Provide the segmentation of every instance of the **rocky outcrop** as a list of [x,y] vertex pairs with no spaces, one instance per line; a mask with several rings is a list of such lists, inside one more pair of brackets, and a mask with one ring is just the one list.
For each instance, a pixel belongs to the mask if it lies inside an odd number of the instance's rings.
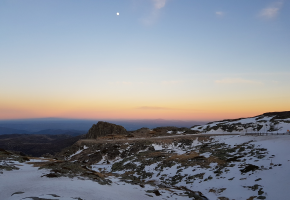
[[265,113],[257,117],[269,116],[267,117],[273,117],[272,120],[277,119],[285,119],[290,118],[290,111],[285,111],[283,112],[271,112]]
[[122,126],[106,122],[100,121],[98,123],[93,125],[88,132],[85,137],[85,138],[90,139],[96,139],[99,137],[109,135],[126,135],[127,133],[126,129]]

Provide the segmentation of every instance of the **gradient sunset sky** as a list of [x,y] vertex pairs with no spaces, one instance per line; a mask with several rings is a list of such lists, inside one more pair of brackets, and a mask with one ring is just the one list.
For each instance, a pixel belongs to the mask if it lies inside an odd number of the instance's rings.
[[227,0],[222,1],[180,0],[18,0],[0,0],[0,119],[38,118],[47,117],[79,118],[86,119],[152,119],[209,120],[255,116],[266,112],[290,110],[290,0],[243,0],[239,1]]

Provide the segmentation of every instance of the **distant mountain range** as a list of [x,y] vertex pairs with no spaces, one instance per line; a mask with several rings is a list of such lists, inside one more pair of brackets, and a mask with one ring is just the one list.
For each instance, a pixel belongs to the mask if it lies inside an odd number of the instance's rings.
[[266,113],[254,117],[234,119],[229,119],[211,122],[208,123],[204,121],[193,121],[171,120],[156,119],[148,120],[94,120],[72,119],[50,118],[33,119],[13,120],[0,120],[0,135],[5,134],[35,134],[54,135],[63,134],[75,136],[87,133],[90,128],[99,121],[104,121],[123,126],[128,131],[133,131],[145,127],[152,129],[158,127],[172,126],[179,127],[191,127],[191,130],[197,133],[211,133],[215,134],[230,133],[237,133],[241,134],[252,133],[272,133],[277,132],[281,133],[290,130],[290,111],[285,111],[283,112],[274,112]]
[[16,134],[14,133],[23,134],[30,134],[31,132],[24,130],[14,129],[12,128],[0,127],[0,135],[5,134]]
[[290,111],[283,112],[271,112],[260,115],[253,117],[248,118],[230,119],[219,121],[211,122],[207,124],[203,125],[197,125],[190,128],[197,133],[222,134],[233,133],[246,134],[257,133],[264,134],[271,133],[269,134],[276,133],[280,133],[280,134],[288,132],[290,129]]
[[68,134],[72,135],[83,134],[87,132],[91,128],[93,124],[97,124],[98,121],[104,121],[123,126],[127,131],[131,131],[136,130],[140,128],[145,127],[153,129],[154,128],[163,126],[190,127],[197,124],[205,124],[208,122],[198,121],[193,121],[171,120],[156,119],[148,120],[92,120],[72,119],[50,118],[44,118],[40,119],[33,119],[11,120],[0,120],[0,134],[11,134],[15,133],[22,134]]
[[0,127],[0,135],[7,134],[36,134],[51,135],[55,135],[64,134],[68,135],[75,136],[83,134],[87,133],[85,132],[87,131],[74,130],[70,130],[52,129],[47,129],[39,131],[33,132],[25,130],[16,129],[3,127]]

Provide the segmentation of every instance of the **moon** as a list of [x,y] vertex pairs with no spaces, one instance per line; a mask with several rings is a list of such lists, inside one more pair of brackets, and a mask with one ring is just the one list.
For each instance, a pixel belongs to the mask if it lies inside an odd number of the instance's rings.
[[117,12],[116,15],[119,16],[119,12]]

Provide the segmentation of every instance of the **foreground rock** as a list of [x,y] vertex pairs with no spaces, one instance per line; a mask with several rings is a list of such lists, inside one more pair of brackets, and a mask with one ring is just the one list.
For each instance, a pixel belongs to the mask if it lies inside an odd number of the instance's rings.
[[106,122],[100,121],[98,123],[93,125],[88,132],[85,137],[87,139],[96,139],[99,137],[110,135],[126,135],[127,133],[126,129],[122,126]]
[[12,163],[11,160],[17,161],[21,163],[28,161],[29,161],[29,158],[26,156],[22,154],[19,154],[15,152],[6,151],[6,150],[0,148],[0,174],[2,174],[4,170],[9,171],[13,170],[17,170],[19,169],[18,166]]

